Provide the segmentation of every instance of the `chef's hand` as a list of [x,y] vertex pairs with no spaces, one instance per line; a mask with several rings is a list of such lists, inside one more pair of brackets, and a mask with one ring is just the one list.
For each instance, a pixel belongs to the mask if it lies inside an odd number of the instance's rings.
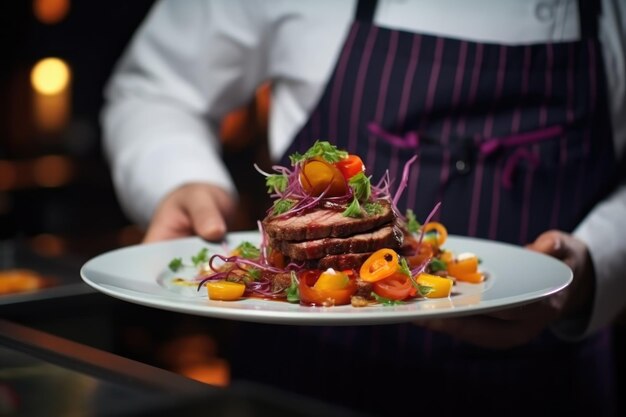
[[163,199],[157,208],[144,238],[144,242],[151,242],[195,235],[199,236],[207,240],[215,241],[221,239],[227,231],[227,221],[234,211],[235,201],[226,191],[213,185],[202,183],[190,183],[177,188]]
[[507,349],[529,342],[548,326],[557,320],[581,311],[592,301],[594,287],[594,274],[593,265],[586,245],[572,235],[559,231],[548,231],[539,236],[534,243],[527,245],[528,249],[547,254],[563,261],[573,270],[573,282],[565,289],[551,296],[533,303],[484,315],[426,321],[418,323],[430,329],[449,334],[461,340],[478,346],[495,349]]

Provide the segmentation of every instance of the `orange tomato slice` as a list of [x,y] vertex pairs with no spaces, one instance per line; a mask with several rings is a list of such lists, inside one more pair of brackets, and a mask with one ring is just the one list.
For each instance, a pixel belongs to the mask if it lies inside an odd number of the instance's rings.
[[222,280],[218,281],[208,282],[205,284],[207,289],[208,295],[211,300],[232,301],[240,299],[245,291],[246,288],[244,284],[238,283]]

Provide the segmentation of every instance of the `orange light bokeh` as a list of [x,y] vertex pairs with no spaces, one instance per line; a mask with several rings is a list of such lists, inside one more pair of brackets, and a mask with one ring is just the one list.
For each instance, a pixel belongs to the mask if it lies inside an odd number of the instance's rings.
[[57,257],[63,255],[66,251],[66,246],[65,241],[61,238],[57,236],[50,234],[41,234],[32,238],[31,243],[31,247],[35,252],[44,256],[53,257]]
[[50,155],[41,157],[34,161],[32,169],[33,179],[38,186],[45,187],[58,187],[67,184],[73,176],[73,166],[71,162],[67,157],[54,155]]
[[16,187],[17,181],[17,170],[16,166],[12,162],[6,161],[0,161],[0,191],[7,191],[12,189]]
[[33,0],[33,13],[39,21],[45,24],[56,24],[63,20],[68,14],[70,7],[70,0]]

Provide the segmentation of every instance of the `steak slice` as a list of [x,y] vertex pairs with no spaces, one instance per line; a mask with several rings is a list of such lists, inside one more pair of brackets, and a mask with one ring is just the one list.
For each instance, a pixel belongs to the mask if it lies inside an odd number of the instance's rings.
[[388,248],[397,249],[401,247],[403,240],[403,234],[399,228],[390,224],[374,231],[357,234],[346,238],[336,238],[332,237],[298,242],[293,242],[281,240],[271,240],[271,246],[292,259],[298,261],[323,258],[328,255],[336,255],[354,253],[373,252],[382,248]]
[[329,268],[332,268],[336,270],[345,270],[354,269],[358,270],[365,261],[373,252],[367,252],[365,253],[355,253],[332,255],[328,255],[322,258],[313,260],[306,260],[304,266],[307,268],[325,270]]
[[385,200],[377,201],[382,207],[381,213],[358,218],[346,217],[342,215],[342,211],[328,208],[320,208],[301,215],[289,217],[268,217],[263,220],[263,227],[268,236],[275,240],[298,241],[320,239],[330,237],[345,237],[375,229],[385,224],[393,222],[395,215],[389,201]]

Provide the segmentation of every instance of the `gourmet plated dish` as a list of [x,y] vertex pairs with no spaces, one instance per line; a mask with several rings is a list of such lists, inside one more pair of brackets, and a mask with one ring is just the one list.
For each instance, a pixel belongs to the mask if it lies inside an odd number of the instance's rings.
[[272,173],[263,172],[273,204],[259,224],[261,239],[259,246],[246,241],[221,253],[210,254],[206,248],[191,257],[191,265],[177,257],[168,265],[173,272],[187,266],[197,268],[193,282],[178,278],[174,280],[182,285],[197,285],[199,290],[205,285],[209,299],[231,301],[250,296],[315,306],[351,305],[355,307],[363,307],[373,304],[394,304],[427,298],[449,297],[457,280],[480,284],[486,277],[479,267],[479,258],[473,253],[453,253],[445,248],[447,231],[444,225],[430,220],[438,208],[438,204],[421,225],[411,210],[400,214],[396,204],[406,185],[412,159],[404,167],[403,175],[393,195],[388,174],[373,184],[361,159],[325,141],[318,141],[303,154],[290,155],[291,167],[274,166]]

